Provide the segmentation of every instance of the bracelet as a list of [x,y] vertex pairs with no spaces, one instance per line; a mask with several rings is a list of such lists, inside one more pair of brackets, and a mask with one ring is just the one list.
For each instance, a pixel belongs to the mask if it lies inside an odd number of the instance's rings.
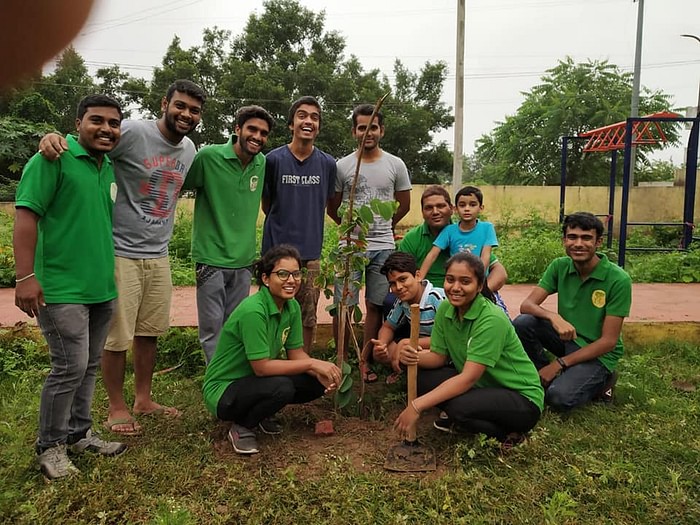
[[415,404],[415,400],[412,400],[410,403],[410,404],[413,409],[417,414],[419,416],[421,416],[421,412],[418,409]]
[[21,278],[16,278],[15,281],[16,283],[20,283],[29,279],[35,276],[35,273],[33,272]]
[[568,366],[562,357],[557,357],[556,360],[557,362],[560,366],[563,372],[564,371],[568,368]]

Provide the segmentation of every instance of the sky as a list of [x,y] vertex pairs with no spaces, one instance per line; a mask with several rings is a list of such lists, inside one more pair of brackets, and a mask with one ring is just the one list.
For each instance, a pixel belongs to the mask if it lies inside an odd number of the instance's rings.
[[[544,73],[567,55],[579,62],[591,59],[606,60],[628,71],[633,70],[638,3],[629,0],[466,0],[465,102],[464,111],[464,153],[473,153],[475,140],[516,111],[524,99],[523,94],[537,84]],[[93,71],[102,66],[117,64],[132,75],[149,79],[153,67],[158,65],[174,35],[180,36],[184,48],[200,44],[203,28],[217,26],[240,35],[251,13],[261,14],[264,10],[261,2],[226,0],[95,0],[95,6],[87,23],[73,44]],[[316,12],[326,11],[326,31],[336,30],[346,39],[346,57],[357,55],[365,70],[377,67],[391,79],[394,60],[398,57],[411,71],[418,71],[426,61],[445,61],[450,68],[443,95],[445,103],[454,108],[457,0],[300,0],[300,4]],[[674,108],[697,105],[700,77],[700,42],[679,36],[683,33],[700,35],[700,0],[645,0],[641,84],[653,90],[661,90],[672,95]],[[668,149],[661,157],[680,165],[683,160],[683,147]],[[453,145],[453,130],[447,130],[436,137]]]

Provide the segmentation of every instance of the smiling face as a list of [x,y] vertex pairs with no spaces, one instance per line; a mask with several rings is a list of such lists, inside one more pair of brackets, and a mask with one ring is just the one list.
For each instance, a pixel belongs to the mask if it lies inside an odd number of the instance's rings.
[[[299,272],[300,268],[296,259],[289,257],[285,257],[278,260],[270,274],[262,274],[262,280],[263,284],[268,287],[271,294],[277,303],[280,304],[295,297],[301,285],[301,276],[295,278],[293,274]],[[288,278],[284,279],[279,276],[278,271],[289,272]]]
[[443,195],[432,195],[423,199],[422,210],[423,217],[430,230],[437,232],[441,230],[446,226],[450,224],[452,215],[452,208]]
[[179,142],[185,136],[193,131],[201,121],[202,103],[198,100],[185,93],[174,91],[170,101],[163,97],[161,104],[161,108],[168,138],[173,142]]
[[401,301],[411,303],[419,303],[421,299],[423,290],[421,282],[418,271],[415,276],[409,272],[402,272],[393,270],[386,275],[391,292],[395,294]]
[[602,241],[602,237],[598,237],[595,229],[589,230],[585,230],[579,227],[569,227],[564,235],[563,242],[566,253],[577,266],[585,266],[596,257],[596,251],[601,245]]
[[242,127],[237,125],[235,129],[235,133],[238,138],[234,146],[236,153],[239,157],[244,156],[251,158],[258,153],[262,151],[267,142],[270,130],[269,125],[264,119],[254,117],[249,119],[244,122]]
[[359,145],[364,133],[369,128],[368,134],[363,146],[365,151],[366,152],[370,152],[379,147],[380,140],[384,135],[384,126],[379,126],[379,121],[377,117],[370,123],[371,115],[356,115],[356,125],[352,131],[353,137],[357,140]]
[[444,289],[446,296],[449,301],[458,311],[462,316],[469,308],[483,286],[483,282],[480,282],[471,266],[465,262],[454,262],[447,267],[444,284]]
[[301,104],[296,110],[293,117],[293,122],[288,126],[294,138],[309,141],[314,141],[318,134],[320,129],[320,123],[321,119],[319,107],[309,104]]
[[96,156],[110,152],[118,143],[121,136],[121,117],[117,109],[113,107],[103,106],[88,107],[82,118],[76,120],[76,129],[78,132],[78,141],[91,155]]

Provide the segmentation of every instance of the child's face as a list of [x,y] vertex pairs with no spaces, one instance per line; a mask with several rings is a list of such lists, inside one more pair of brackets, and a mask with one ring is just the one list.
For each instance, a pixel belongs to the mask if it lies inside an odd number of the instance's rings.
[[417,271],[415,276],[409,272],[390,271],[387,276],[388,283],[391,291],[403,302],[416,303],[420,302],[422,291],[421,280]]
[[483,206],[479,204],[478,198],[474,195],[461,195],[458,199],[456,208],[462,222],[474,223],[478,217],[479,213],[483,210]]

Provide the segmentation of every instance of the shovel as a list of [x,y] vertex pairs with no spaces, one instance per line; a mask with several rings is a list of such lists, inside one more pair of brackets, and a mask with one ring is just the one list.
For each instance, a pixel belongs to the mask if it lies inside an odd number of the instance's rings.
[[[423,472],[436,470],[436,460],[434,451],[429,447],[423,445],[416,439],[416,430],[415,425],[408,431],[407,439],[389,449],[384,466],[387,470],[399,472]],[[418,304],[411,304],[411,320],[410,341],[413,348],[418,348],[420,323],[420,308]],[[417,365],[411,365],[407,367],[408,401],[409,407],[417,395]]]

